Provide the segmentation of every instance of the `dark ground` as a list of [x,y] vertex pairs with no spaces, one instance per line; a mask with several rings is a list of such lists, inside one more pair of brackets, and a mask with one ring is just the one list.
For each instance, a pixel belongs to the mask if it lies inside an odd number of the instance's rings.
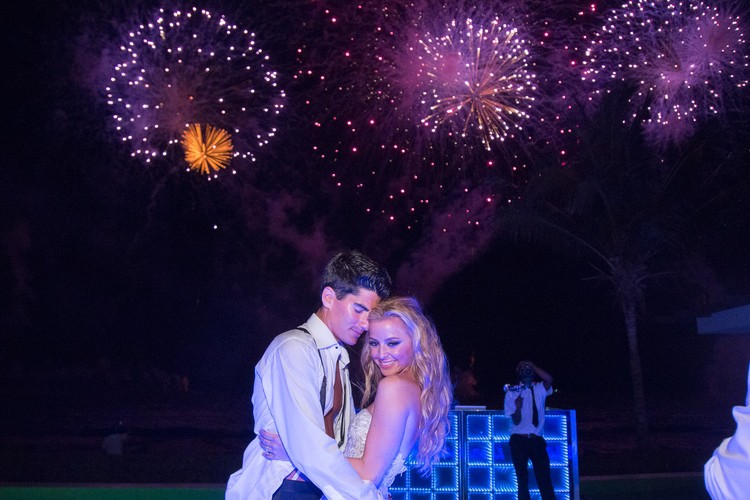
[[[20,391],[5,399],[0,416],[0,483],[224,483],[228,475],[240,467],[243,449],[252,436],[250,404],[246,396],[209,396],[196,391],[185,391],[173,386],[148,393],[107,392],[82,384],[78,391],[56,389],[46,392],[45,398]],[[631,415],[624,403],[610,403],[608,408],[581,405],[574,407],[557,404],[557,408],[576,409],[580,477],[648,473],[698,473],[717,445],[735,431],[730,408],[661,399],[659,406],[649,406],[652,442],[649,448],[641,449],[636,446]],[[102,449],[103,438],[113,432],[119,418],[126,422],[128,434],[123,456],[107,455]]]

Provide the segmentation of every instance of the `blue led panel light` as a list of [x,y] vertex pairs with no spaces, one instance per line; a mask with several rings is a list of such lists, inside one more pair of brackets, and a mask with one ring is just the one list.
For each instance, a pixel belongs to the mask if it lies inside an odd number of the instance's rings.
[[[517,486],[508,443],[510,436],[510,419],[499,411],[474,410],[468,411],[461,410],[450,413],[451,431],[446,443],[447,453],[441,460],[433,465],[431,472],[427,477],[423,477],[413,468],[397,478],[390,489],[393,500],[517,500]],[[552,481],[558,499],[575,500],[579,499],[575,410],[547,410],[544,427],[544,434],[550,456]],[[540,494],[530,465],[529,484],[532,497]],[[406,465],[413,465],[413,459],[409,458]]]

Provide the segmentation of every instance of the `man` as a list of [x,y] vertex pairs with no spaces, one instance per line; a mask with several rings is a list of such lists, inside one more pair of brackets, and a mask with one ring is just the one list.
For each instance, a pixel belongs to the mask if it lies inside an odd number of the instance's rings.
[[344,445],[349,424],[354,414],[354,405],[348,371],[349,355],[343,344],[353,346],[367,328],[369,311],[390,294],[391,280],[387,271],[365,255],[352,251],[338,254],[326,265],[321,288],[321,306],[302,326],[279,335],[273,340],[256,366],[252,401],[256,436],[263,429],[278,433],[291,461],[266,460],[257,437],[246,448],[243,458],[243,468],[229,477],[225,499],[230,500],[256,500],[318,499],[323,495],[332,500],[375,499],[379,496],[374,485],[362,479],[339,451]]
[[[528,462],[531,461],[539,489],[543,500],[554,499],[555,495],[550,473],[550,463],[546,442],[542,436],[546,397],[552,394],[552,376],[531,362],[521,361],[517,367],[517,373],[520,381],[518,386],[506,387],[504,406],[505,415],[512,418],[510,445],[512,459],[517,479],[519,500],[528,500],[530,496],[528,484]],[[541,380],[535,382],[535,377]]]

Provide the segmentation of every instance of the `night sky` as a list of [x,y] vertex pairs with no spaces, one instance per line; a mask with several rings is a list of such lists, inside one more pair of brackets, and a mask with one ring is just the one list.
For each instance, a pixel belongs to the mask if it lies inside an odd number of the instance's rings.
[[[1,365],[13,374],[109,364],[120,367],[151,366],[169,373],[189,375],[193,387],[218,392],[249,389],[252,367],[273,335],[302,323],[318,304],[317,285],[322,265],[338,250],[356,247],[387,265],[399,292],[418,296],[436,323],[453,366],[466,367],[473,354],[481,392],[492,405],[520,359],[529,358],[555,375],[560,394],[595,393],[605,387],[629,391],[627,349],[621,315],[609,286],[584,279],[593,275],[590,260],[538,242],[513,242],[499,230],[505,208],[524,198],[524,189],[543,172],[575,164],[581,149],[582,121],[564,113],[572,100],[595,115],[592,85],[573,76],[560,50],[599,26],[609,4],[579,15],[575,5],[550,3],[542,16],[539,1],[506,9],[526,29],[535,67],[537,96],[522,126],[487,149],[477,128],[471,126],[460,139],[458,124],[430,136],[407,118],[420,115],[420,104],[403,95],[425,83],[397,71],[409,67],[373,27],[383,21],[374,8],[357,9],[348,2],[212,2],[207,8],[254,30],[284,93],[284,110],[277,116],[228,113],[249,134],[268,126],[276,131],[251,162],[237,160],[213,179],[187,169],[178,144],[147,164],[115,130],[104,89],[126,31],[153,14],[150,2],[12,2],[4,16],[3,98],[4,174],[0,181]],[[650,287],[639,331],[647,385],[686,384],[684,373],[721,356],[710,339],[698,337],[693,318],[750,297],[748,165],[747,46],[742,37],[734,61],[738,88],[718,79],[713,89],[722,96],[718,114],[700,113],[706,103],[698,99],[695,130],[662,130],[659,125],[642,125],[639,155],[657,164],[691,163],[699,150],[707,170],[731,184],[692,225],[689,251],[702,256],[706,290]],[[189,92],[213,94],[242,83],[228,78],[215,84],[199,73],[186,83]],[[434,8],[413,22],[437,31],[446,14]],[[689,175],[670,196],[689,196],[707,188]],[[406,26],[407,2],[394,2],[388,28]],[[383,54],[394,63],[380,68],[367,54]],[[199,33],[208,48],[216,41],[208,31]],[[493,11],[489,5],[476,10],[487,19]],[[747,364],[734,369],[741,379]]]

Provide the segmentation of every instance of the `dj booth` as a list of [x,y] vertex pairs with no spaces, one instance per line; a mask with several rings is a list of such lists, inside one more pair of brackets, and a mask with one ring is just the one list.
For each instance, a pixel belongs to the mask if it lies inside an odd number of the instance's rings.
[[[517,485],[509,445],[511,419],[501,412],[472,407],[457,407],[450,415],[451,431],[446,441],[447,454],[438,462],[433,464],[431,473],[425,477],[420,476],[416,468],[411,468],[397,478],[389,490],[395,500],[517,500]],[[579,499],[576,422],[574,410],[545,410],[544,434],[551,463],[551,476],[557,500]],[[540,498],[532,467],[529,462],[529,486],[532,498]]]

